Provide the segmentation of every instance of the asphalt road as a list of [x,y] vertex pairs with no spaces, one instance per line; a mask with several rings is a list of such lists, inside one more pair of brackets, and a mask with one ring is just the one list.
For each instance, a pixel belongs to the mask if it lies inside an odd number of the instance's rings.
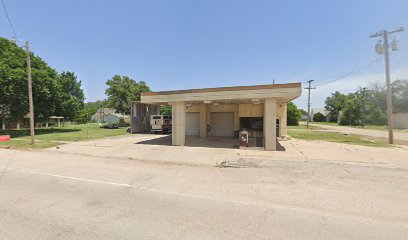
[[281,160],[269,168],[224,168],[152,163],[134,160],[113,159],[45,152],[24,152],[0,149],[0,239],[286,239],[408,239],[408,170],[393,167],[363,166],[335,163]]

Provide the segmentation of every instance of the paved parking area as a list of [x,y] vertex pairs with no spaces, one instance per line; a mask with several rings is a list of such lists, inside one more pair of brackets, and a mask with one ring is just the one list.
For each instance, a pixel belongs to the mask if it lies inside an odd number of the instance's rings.
[[315,161],[338,162],[343,163],[365,165],[384,165],[405,168],[408,160],[408,147],[404,145],[384,148],[342,144],[322,141],[313,141],[297,140],[279,141],[279,151],[265,151],[261,148],[238,149],[233,146],[238,144],[236,139],[230,138],[210,138],[188,137],[186,142],[188,146],[171,146],[171,136],[164,135],[144,134],[135,134],[119,137],[79,142],[62,145],[58,148],[48,149],[44,151],[94,156],[108,158],[135,159],[147,161],[181,164],[213,166],[223,161],[233,161],[241,159],[246,159],[265,166],[270,164],[270,160]]

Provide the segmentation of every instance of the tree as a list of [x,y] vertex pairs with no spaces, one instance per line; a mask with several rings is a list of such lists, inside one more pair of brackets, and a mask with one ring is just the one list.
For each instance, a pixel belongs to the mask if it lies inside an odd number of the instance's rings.
[[315,122],[325,122],[326,120],[326,118],[322,113],[318,112],[315,114],[314,113],[313,120]]
[[63,116],[71,120],[75,120],[80,112],[84,107],[84,103],[85,97],[84,93],[81,87],[81,81],[78,81],[75,73],[66,71],[68,72],[62,72],[59,76],[59,82],[61,94],[58,100],[59,100],[56,112],[58,113],[57,115]]
[[0,95],[1,117],[4,118],[16,119],[20,118],[26,114],[28,109],[28,98],[26,90],[27,88],[25,55],[24,51],[15,44],[4,38],[0,38]]
[[163,115],[172,115],[172,107],[170,106],[165,105],[167,106],[161,106],[160,109],[160,114]]
[[375,98],[376,94],[373,90],[371,90],[364,88],[360,88],[357,92],[348,94],[346,102],[342,111],[342,116],[339,124],[346,125],[360,125],[364,127],[366,124],[379,125],[384,125],[386,122],[386,117],[385,113],[377,103]]
[[300,111],[294,103],[290,102],[287,105],[287,125],[291,126],[295,126],[299,125],[299,121],[301,117],[301,113]]
[[[357,92],[346,95],[338,92],[333,93],[330,97],[326,98],[325,107],[327,110],[331,111],[332,115],[338,117],[341,111],[340,124],[345,125],[358,125],[365,126],[366,124],[379,125],[385,125],[387,122],[387,118],[386,87],[377,84],[369,88],[364,88],[360,87]],[[393,112],[408,112],[408,80],[397,80],[392,83],[393,107]]]
[[141,93],[145,92],[149,92],[151,91],[144,81],[137,82],[127,76],[122,76],[116,75],[111,79],[109,79],[106,83],[108,87],[105,92],[108,97],[108,102],[109,100],[111,106],[116,109],[117,112],[122,114],[129,115],[130,113],[130,105],[132,101],[139,101],[140,99]]
[[335,91],[331,96],[326,98],[325,103],[325,109],[329,111],[331,116],[329,120],[331,122],[337,122],[340,112],[344,107],[346,103],[347,97],[347,96],[343,94],[338,91]]
[[[0,95],[3,96],[0,104],[9,107],[9,118],[16,120],[22,118],[28,111],[27,80],[26,59],[24,50],[19,47],[14,43],[4,38],[0,38],[1,57],[0,58],[0,85],[2,85]],[[57,72],[53,69],[44,61],[39,57],[32,53],[31,53],[31,64],[34,106],[35,119],[46,119],[54,113],[59,93],[57,78],[58,76]]]
[[[77,82],[74,74],[69,72],[59,75],[56,70],[50,67],[47,63],[34,53],[30,53],[31,59],[32,82],[34,106],[34,116],[36,120],[41,120],[46,121],[51,115],[61,115],[73,119],[78,110],[83,102],[84,96],[79,82]],[[0,38],[0,117],[14,120],[18,120],[24,117],[28,112],[27,75],[26,57],[25,51],[14,43],[4,38]]]
[[76,122],[81,123],[87,123],[91,121],[91,116],[97,112],[99,108],[105,108],[110,107],[109,102],[106,100],[97,100],[99,101],[91,102],[87,102],[84,104],[84,108],[80,110],[75,120]]
[[308,112],[303,109],[299,109],[300,113],[304,115],[308,115]]

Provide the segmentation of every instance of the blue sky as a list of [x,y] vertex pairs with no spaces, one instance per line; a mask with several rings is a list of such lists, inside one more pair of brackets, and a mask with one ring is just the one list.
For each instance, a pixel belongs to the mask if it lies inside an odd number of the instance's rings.
[[[116,74],[127,75],[138,81],[143,80],[155,91],[162,90],[260,84],[272,83],[274,78],[277,83],[302,82],[313,79],[318,83],[328,81],[367,64],[376,57],[373,47],[377,40],[367,38],[370,34],[383,29],[394,29],[401,26],[408,27],[408,0],[380,1],[373,0],[311,1],[263,1],[251,0],[245,1],[199,0],[101,1],[91,0],[83,1],[75,0],[67,1],[45,0],[30,1],[16,0],[4,0],[19,39],[31,41],[32,50],[59,71],[67,70],[74,71],[83,83],[88,101],[105,98],[105,81]],[[321,107],[325,97],[335,90],[347,92],[353,91],[359,86],[367,86],[384,81],[384,67],[382,60],[358,74],[337,82],[319,87],[312,94],[313,107]],[[395,36],[400,42],[400,51],[392,56],[393,78],[408,78],[408,31]],[[9,38],[13,36],[2,9],[0,9],[0,36]],[[306,96],[306,92],[295,102],[302,108],[306,108]]]

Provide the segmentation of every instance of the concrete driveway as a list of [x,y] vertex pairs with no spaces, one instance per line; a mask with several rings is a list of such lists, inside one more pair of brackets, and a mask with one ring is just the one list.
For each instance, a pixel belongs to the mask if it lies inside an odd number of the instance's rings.
[[[281,143],[288,151],[270,152],[224,148],[188,147],[174,147],[165,145],[137,144],[155,138],[161,142],[160,135],[131,135],[124,137],[68,144],[58,148],[36,151],[21,151],[0,149],[0,239],[371,239],[408,239],[408,161],[397,156],[408,156],[405,148],[368,148],[381,150],[374,155],[390,156],[388,158],[364,158],[357,154],[354,159],[317,159],[316,147],[311,152],[303,152],[305,142],[291,141]],[[216,160],[242,158],[255,164],[240,168],[222,168],[214,167]],[[347,145],[341,144],[345,152],[354,151]],[[331,146],[319,142],[321,148],[327,150]]]
[[317,161],[334,162],[363,165],[385,165],[405,168],[408,157],[408,146],[398,146],[382,148],[342,144],[322,141],[309,141],[292,139],[287,141],[279,141],[279,151],[263,151],[263,148],[252,148],[245,150],[234,148],[237,143],[236,139],[228,138],[209,138],[187,137],[187,144],[190,146],[171,146],[171,136],[165,135],[143,134],[134,134],[125,136],[66,144],[56,148],[47,149],[43,151],[55,153],[74,154],[84,156],[92,156],[104,158],[121,159],[130,159],[171,164],[182,164],[200,166],[214,166],[224,161],[235,161],[241,159],[246,160],[254,164],[265,166],[273,164],[272,160],[309,161]]

